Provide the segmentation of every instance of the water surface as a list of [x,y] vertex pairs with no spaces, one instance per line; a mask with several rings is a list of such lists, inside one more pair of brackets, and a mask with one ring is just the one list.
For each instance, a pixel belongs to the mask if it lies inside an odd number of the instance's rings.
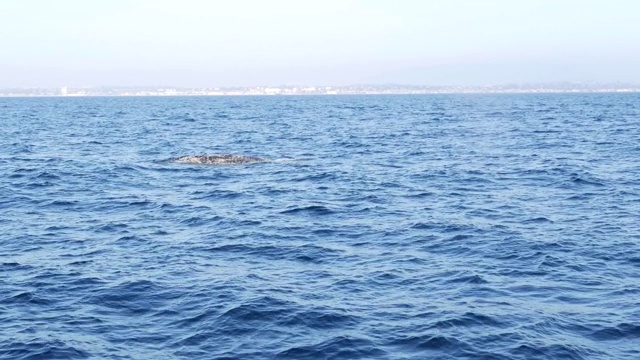
[[[0,98],[0,357],[10,359],[269,359],[551,359],[640,359],[640,94],[551,94],[547,95],[508,95],[106,98]],[[167,160],[179,156],[206,153],[231,153],[290,160],[231,166],[180,165]]]

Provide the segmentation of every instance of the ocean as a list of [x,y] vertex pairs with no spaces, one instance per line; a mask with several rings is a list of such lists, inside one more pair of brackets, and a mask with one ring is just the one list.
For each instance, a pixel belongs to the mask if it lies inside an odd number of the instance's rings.
[[[0,359],[640,359],[640,94],[478,94],[474,95],[394,95],[346,96],[0,98]],[[239,154],[263,157],[272,161],[221,166],[175,163],[172,158],[202,154]]]

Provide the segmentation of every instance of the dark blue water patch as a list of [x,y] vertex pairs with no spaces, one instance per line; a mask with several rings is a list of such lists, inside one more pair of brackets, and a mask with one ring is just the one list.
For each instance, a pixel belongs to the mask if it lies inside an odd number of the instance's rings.
[[523,221],[523,223],[535,223],[539,224],[548,223],[553,223],[553,221],[545,217],[538,217],[529,219]]
[[104,314],[112,312],[116,312],[125,316],[140,316],[151,313],[163,305],[166,301],[172,297],[170,293],[163,291],[162,287],[153,282],[145,280],[127,282],[111,287],[96,291],[88,298],[85,301],[94,305],[100,308],[100,312]]
[[[549,94],[545,95],[439,95],[435,96],[84,98],[0,99],[5,136],[0,141],[0,224],[0,330],[0,358],[239,359],[291,358],[478,359],[639,359],[637,285],[640,196],[636,174],[639,169],[638,94]],[[237,153],[277,159],[257,166],[203,166],[172,163],[177,156],[207,153]]]
[[233,199],[241,197],[244,195],[242,192],[233,191],[219,190],[212,190],[208,191],[196,191],[192,194],[197,195],[202,195],[198,198],[203,199],[209,199],[213,200],[220,199]]
[[101,232],[110,233],[127,232],[126,228],[127,229],[129,225],[122,223],[107,223],[105,224],[100,224],[96,226],[92,226],[91,229],[96,232],[100,233]]
[[368,340],[345,335],[334,337],[323,342],[305,346],[292,347],[281,352],[276,355],[275,359],[312,359],[323,358],[346,359],[378,358],[388,356],[387,352],[376,347],[373,342]]
[[295,207],[285,210],[281,211],[282,214],[302,214],[310,216],[316,216],[329,215],[335,212],[325,206],[315,205],[310,205],[312,206]]
[[484,326],[500,328],[506,327],[507,325],[496,319],[490,316],[470,312],[457,316],[444,320],[439,321],[433,324],[430,328],[437,329],[446,329],[463,327],[484,327]]
[[426,230],[433,229],[443,226],[440,224],[436,224],[419,222],[412,225],[411,228],[416,229],[424,229]]
[[28,265],[24,264],[21,264],[17,262],[2,262],[4,263],[0,263],[0,269],[2,272],[7,271],[22,271],[32,269],[32,267]]
[[219,223],[222,219],[223,218],[219,216],[207,217],[193,216],[195,217],[190,217],[181,221],[182,224],[185,224],[189,226],[203,226],[203,225]]
[[601,187],[606,185],[602,183],[594,180],[588,180],[576,175],[572,176],[571,181],[573,184],[585,186],[590,186]]
[[43,171],[34,176],[30,177],[32,181],[37,180],[56,180],[60,179],[60,176],[53,173],[47,172],[48,171]]
[[155,203],[149,200],[139,200],[137,201],[132,201],[127,204],[128,207],[140,207],[144,208],[157,205]]
[[594,339],[600,341],[614,341],[626,339],[640,339],[640,325],[636,324],[622,323],[616,326],[612,327],[605,327],[601,329],[594,331],[589,335]]
[[91,357],[91,353],[81,349],[70,346],[59,340],[54,340],[44,341],[36,338],[28,342],[16,342],[6,345],[0,343],[0,354],[3,358],[12,359],[86,359]]
[[488,281],[478,275],[463,275],[461,276],[457,276],[447,281],[448,282],[453,284],[457,283],[468,284],[484,284],[488,283]]
[[627,262],[635,266],[639,266],[640,268],[640,256],[637,257],[633,256],[635,257],[631,257],[625,260],[627,261]]
[[585,193],[578,194],[567,197],[566,200],[575,201],[580,201],[589,200],[599,195],[596,193],[589,192],[585,192]]
[[44,206],[50,207],[54,207],[71,208],[78,204],[78,201],[60,200],[54,200]]
[[349,313],[345,311],[339,311],[326,307],[320,307],[309,310],[301,310],[293,313],[280,322],[281,326],[286,326],[319,330],[339,328],[353,328],[357,326],[360,320],[357,316],[349,315]]
[[465,352],[473,349],[470,345],[451,337],[434,334],[414,335],[399,337],[390,341],[387,345],[397,348],[399,352],[420,353],[420,357],[454,358],[461,358]]
[[7,295],[2,299],[0,301],[0,305],[5,305],[16,306],[26,304],[32,305],[47,306],[51,305],[53,302],[52,300],[42,295],[39,295],[33,292],[28,291],[24,291],[16,294]]
[[243,244],[227,244],[201,249],[202,251],[226,254],[232,253],[244,257],[253,257],[257,256],[275,260],[289,260],[310,263],[331,263],[334,259],[339,258],[340,252],[336,250],[310,245],[299,246],[267,245],[260,246]]
[[68,263],[69,266],[84,266],[89,265],[94,261],[92,260],[81,260],[77,261],[73,261]]
[[315,182],[326,181],[331,182],[331,180],[334,180],[338,177],[334,174],[330,173],[315,173],[313,174],[307,175],[293,179],[293,181],[307,182]]

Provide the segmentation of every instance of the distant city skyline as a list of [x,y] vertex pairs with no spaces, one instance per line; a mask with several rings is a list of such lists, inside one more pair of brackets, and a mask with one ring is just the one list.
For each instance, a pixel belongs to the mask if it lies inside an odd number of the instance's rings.
[[476,86],[512,83],[539,83],[565,81],[640,83],[640,48],[636,45],[640,30],[640,2],[632,0],[518,0],[385,1],[381,0],[270,1],[244,0],[229,2],[194,0],[83,1],[79,0],[20,0],[0,4],[0,88],[25,87],[170,86],[174,87],[343,86],[354,84],[400,84],[426,86]]
[[486,86],[423,86],[390,84],[386,85],[317,86],[269,86],[247,87],[204,87],[198,88],[176,87],[131,86],[127,87],[89,87],[31,88],[0,88],[0,97],[13,97],[52,96],[59,97],[110,96],[218,96],[222,95],[239,96],[272,95],[331,95],[406,94],[519,94],[530,93],[640,93],[640,84],[613,83],[609,84],[597,83],[572,83],[521,84],[510,84]]

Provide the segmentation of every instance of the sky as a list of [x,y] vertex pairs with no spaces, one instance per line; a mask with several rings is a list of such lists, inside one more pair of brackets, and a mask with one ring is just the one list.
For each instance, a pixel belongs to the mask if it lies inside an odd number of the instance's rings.
[[303,85],[401,84],[414,85],[483,85],[577,81],[640,83],[640,0],[252,0],[0,0],[0,88],[16,87],[149,86],[205,87]]

